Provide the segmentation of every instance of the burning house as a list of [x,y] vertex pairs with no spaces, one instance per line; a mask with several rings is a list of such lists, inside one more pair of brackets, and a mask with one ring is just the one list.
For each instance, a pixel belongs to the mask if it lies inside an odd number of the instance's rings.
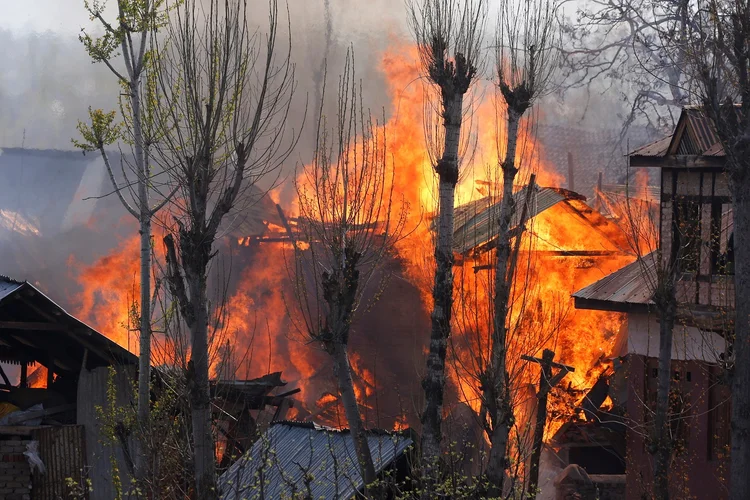
[[676,258],[678,269],[676,288],[677,312],[673,334],[669,429],[673,445],[670,487],[675,497],[725,498],[729,443],[729,392],[724,375],[724,367],[732,351],[726,333],[731,331],[734,305],[731,201],[724,171],[724,153],[712,123],[698,108],[685,107],[673,135],[633,151],[629,158],[631,166],[658,169],[661,173],[659,222],[656,228],[660,249],[573,294],[577,310],[599,310],[625,313],[625,318],[609,358],[613,367],[605,385],[608,393],[618,411],[600,411],[601,400],[593,398],[594,415],[584,425],[572,425],[571,435],[560,434],[558,445],[563,449],[572,450],[576,440],[573,434],[585,435],[588,447],[583,453],[567,453],[568,463],[581,465],[591,475],[595,459],[617,442],[616,453],[619,465],[608,470],[625,476],[628,498],[636,499],[649,490],[653,475],[653,461],[649,442],[650,424],[653,420],[657,389],[660,313],[652,298],[659,275],[658,255],[665,259]]

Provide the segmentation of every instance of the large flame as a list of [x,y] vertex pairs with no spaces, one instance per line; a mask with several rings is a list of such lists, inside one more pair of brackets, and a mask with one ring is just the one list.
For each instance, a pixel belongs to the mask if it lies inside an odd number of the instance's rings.
[[[576,368],[562,383],[581,393],[592,386],[605,366],[600,360],[608,354],[622,319],[618,314],[590,311],[574,311],[570,294],[633,260],[626,252],[623,234],[602,217],[580,215],[587,208],[581,203],[559,204],[535,217],[521,241],[511,316],[510,368],[519,411],[528,411],[529,387],[538,383],[539,369],[520,360],[520,354],[539,356],[543,348],[554,349],[557,361]],[[342,425],[329,359],[316,347],[304,342],[287,313],[286,300],[291,298],[283,244],[259,243],[243,234],[233,239],[242,247],[252,247],[252,254],[237,273],[220,324],[232,353],[213,365],[214,377],[249,378],[281,370],[285,379],[302,389],[303,411],[295,410],[298,418],[311,415],[332,425]],[[425,147],[424,118],[427,87],[419,80],[418,53],[412,45],[397,45],[383,55],[380,67],[386,78],[391,101],[389,118],[385,126],[389,159],[396,190],[412,208],[408,236],[398,243],[398,252],[405,264],[406,277],[419,289],[425,311],[430,311],[434,263],[431,219],[437,210],[435,174]],[[478,412],[480,408],[479,374],[486,367],[491,326],[491,253],[475,259],[465,259],[456,269],[456,306],[449,374],[454,395],[449,402],[465,403]],[[77,313],[126,348],[137,349],[127,330],[133,327],[129,305],[138,294],[138,240],[136,236],[90,267],[80,267],[80,280],[84,287]],[[477,104],[466,124],[472,126],[463,139],[467,146],[455,203],[466,203],[497,191],[498,144],[504,143],[501,105],[494,99],[491,83],[479,82],[470,97]],[[540,186],[557,186],[561,179],[554,167],[543,163],[531,129],[522,126],[518,162],[523,166],[519,179],[523,183],[533,171]],[[382,389],[368,353],[351,353],[357,394],[365,413],[377,408],[369,401],[391,397],[388,391]],[[549,398],[555,416],[547,432],[551,436],[564,419],[573,415],[577,401]],[[399,428],[417,424],[416,411],[397,411],[388,419],[378,419],[379,425]],[[429,332],[428,322],[415,334],[426,350]],[[297,205],[295,200],[284,208],[294,215]],[[270,193],[275,203],[281,200],[280,190]],[[587,256],[584,251],[599,251],[599,255]],[[420,358],[412,365],[425,366]],[[372,335],[389,335],[384,331]]]

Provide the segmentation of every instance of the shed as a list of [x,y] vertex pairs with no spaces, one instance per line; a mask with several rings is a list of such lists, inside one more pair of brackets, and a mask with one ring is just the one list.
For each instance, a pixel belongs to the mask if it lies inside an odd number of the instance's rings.
[[[246,498],[258,498],[262,489],[265,498],[291,498],[295,492],[305,493],[308,482],[312,498],[347,499],[355,497],[364,487],[357,462],[352,436],[348,430],[337,430],[306,422],[281,421],[273,423],[247,454],[230,467],[219,479],[220,496],[221,500],[238,500]],[[377,473],[382,474],[386,469],[403,467],[407,452],[415,441],[409,432],[391,432],[371,429],[368,433],[368,443]]]
[[[116,369],[115,384],[118,405],[126,404],[135,374],[137,357],[68,313],[33,285],[0,276],[0,362],[6,365],[20,365],[20,382],[15,386],[0,365],[0,400],[13,410],[0,428],[0,439],[13,443],[13,454],[18,456],[16,462],[26,462],[23,454],[25,442],[33,440],[40,442],[39,453],[47,468],[45,475],[34,474],[31,499],[52,499],[66,496],[65,481],[67,477],[81,478],[83,472],[91,480],[97,498],[113,498],[110,456],[114,453],[120,464],[120,471],[126,476],[128,469],[125,453],[119,445],[103,443],[96,407],[106,407],[111,366]],[[43,372],[44,376],[31,377],[29,367],[38,368],[35,373]]]

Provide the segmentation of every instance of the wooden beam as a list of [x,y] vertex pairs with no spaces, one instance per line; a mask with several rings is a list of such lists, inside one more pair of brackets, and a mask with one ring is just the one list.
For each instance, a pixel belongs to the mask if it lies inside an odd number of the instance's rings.
[[12,384],[10,383],[9,379],[6,374],[2,367],[2,365],[0,365],[0,375],[8,387],[12,387]]
[[724,168],[726,164],[726,157],[693,155],[669,155],[664,157],[648,157],[632,156],[629,158],[631,167],[654,167],[682,169],[711,169]]
[[[553,362],[550,360],[549,364],[553,367],[571,372],[575,372],[575,368],[571,366],[562,364],[561,363]],[[520,358],[526,361],[538,363],[543,365],[548,362],[544,359],[536,358],[531,356],[525,355],[521,355]]]
[[61,325],[53,323],[41,322],[6,321],[0,321],[0,329],[25,330],[48,331],[64,331],[68,329]]

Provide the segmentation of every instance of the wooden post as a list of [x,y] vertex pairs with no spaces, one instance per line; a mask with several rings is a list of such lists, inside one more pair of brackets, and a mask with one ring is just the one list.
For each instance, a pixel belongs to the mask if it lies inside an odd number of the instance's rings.
[[20,382],[19,387],[24,388],[28,387],[27,377],[28,373],[28,366],[25,360],[21,362]]
[[602,171],[598,172],[597,189],[595,195],[595,199],[594,208],[598,211],[602,210],[601,209],[601,201],[602,179]]
[[[536,420],[534,429],[533,446],[529,470],[528,497],[535,500],[538,483],[540,461],[547,415],[547,403],[549,391],[554,387],[570,372],[576,371],[573,367],[553,362],[555,354],[552,350],[544,349],[542,359],[522,355],[521,358],[528,361],[537,363],[541,365],[541,371],[539,385]],[[559,369],[558,373],[553,375],[552,371],[553,367]]]
[[568,169],[568,189],[572,191],[576,190],[575,189],[574,174],[574,165],[572,153],[568,151],[567,155]]

